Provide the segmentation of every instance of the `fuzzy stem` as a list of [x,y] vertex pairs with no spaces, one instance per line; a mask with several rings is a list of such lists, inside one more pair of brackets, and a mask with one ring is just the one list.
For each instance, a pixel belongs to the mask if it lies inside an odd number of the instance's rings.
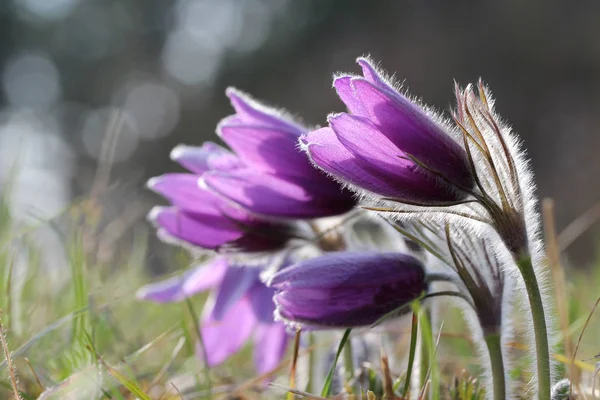
[[485,340],[489,353],[491,364],[493,383],[493,400],[504,400],[506,397],[506,389],[504,365],[503,361],[501,345],[501,337],[499,333],[492,333],[485,336]]
[[532,314],[534,331],[536,346],[536,352],[538,383],[538,399],[543,400],[551,398],[550,359],[548,336],[544,308],[540,289],[530,256],[524,256],[517,259],[517,263],[525,284],[528,296]]
[[351,340],[347,340],[344,346],[343,353],[344,366],[345,374],[345,378],[346,382],[350,384],[354,377],[354,364],[353,355],[352,344]]

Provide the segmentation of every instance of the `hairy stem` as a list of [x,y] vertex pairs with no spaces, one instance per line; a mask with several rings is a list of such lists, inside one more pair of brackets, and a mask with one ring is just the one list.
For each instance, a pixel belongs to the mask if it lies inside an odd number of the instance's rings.
[[504,366],[501,345],[501,337],[499,333],[493,333],[485,336],[485,340],[488,350],[491,362],[493,383],[493,400],[504,400],[506,397],[506,387]]
[[550,358],[548,336],[544,308],[540,290],[531,259],[529,256],[517,258],[517,263],[525,284],[531,309],[534,329],[538,380],[538,399],[545,400],[550,398],[551,385],[550,374]]

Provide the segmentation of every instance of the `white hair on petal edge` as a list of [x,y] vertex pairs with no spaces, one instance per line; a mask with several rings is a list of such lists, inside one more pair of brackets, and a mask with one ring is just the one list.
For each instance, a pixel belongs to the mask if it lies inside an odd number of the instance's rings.
[[[261,101],[255,99],[254,97],[247,93],[234,87],[229,87],[225,90],[227,95],[233,94],[238,97],[253,109],[274,118],[278,119],[303,132],[310,130],[310,128],[304,125],[301,117],[293,114],[285,109],[271,106]],[[220,129],[222,125],[220,122],[217,126],[217,133],[220,137]]]

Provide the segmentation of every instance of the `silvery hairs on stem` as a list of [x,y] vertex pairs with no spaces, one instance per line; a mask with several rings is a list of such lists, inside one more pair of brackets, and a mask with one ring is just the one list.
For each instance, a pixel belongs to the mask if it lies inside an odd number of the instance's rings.
[[[415,221],[399,223],[391,221],[390,223],[397,231],[424,248],[425,263],[431,276],[447,276],[454,285],[454,291],[463,298],[454,301],[452,297],[445,298],[461,309],[471,331],[482,362],[484,375],[489,397],[493,388],[492,379],[491,362],[485,339],[487,335],[500,335],[502,351],[503,372],[507,396],[517,390],[508,375],[511,362],[508,343],[514,339],[514,313],[516,275],[512,271],[512,259],[505,247],[496,245],[497,240],[490,239],[497,235],[492,231],[484,235],[474,235],[463,227],[452,227],[450,223]],[[430,289],[430,294],[434,295],[439,290]],[[447,291],[447,282],[440,290]]]

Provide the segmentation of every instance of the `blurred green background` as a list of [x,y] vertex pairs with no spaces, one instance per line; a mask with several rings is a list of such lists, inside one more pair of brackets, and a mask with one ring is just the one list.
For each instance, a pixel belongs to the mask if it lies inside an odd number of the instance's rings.
[[[310,124],[324,124],[326,114],[344,108],[331,89],[331,75],[337,71],[357,71],[354,58],[368,53],[426,103],[447,111],[453,103],[453,79],[464,85],[482,76],[497,96],[497,108],[522,137],[531,157],[541,196],[552,196],[557,202],[557,224],[561,229],[600,199],[599,171],[600,128],[600,3],[593,1],[573,2],[519,1],[390,1],[302,0],[2,0],[0,7],[0,182],[6,182],[16,161],[19,167],[10,199],[21,219],[52,217],[78,196],[90,193],[101,159],[111,172],[101,193],[102,223],[118,222],[103,250],[109,259],[130,243],[132,228],[144,223],[144,214],[158,199],[141,188],[149,177],[178,168],[168,160],[169,150],[178,143],[197,144],[214,137],[214,128],[219,119],[231,113],[224,91],[231,84],[275,105],[289,109]],[[572,244],[567,255],[574,265],[585,267],[594,258],[597,229],[592,229]],[[114,115],[120,115],[122,123],[108,150],[105,134]],[[156,256],[148,264],[157,272],[170,268]]]
[[[581,227],[600,217],[600,156],[600,2],[487,1],[217,0],[0,0],[0,307],[23,390],[32,399],[48,387],[56,398],[99,373],[95,352],[148,390],[198,370],[194,349],[195,320],[205,297],[195,298],[191,314],[185,304],[159,306],[134,300],[135,290],[152,279],[147,272],[156,274],[184,269],[190,262],[185,252],[157,241],[144,216],[160,199],[143,188],[147,178],[179,169],[169,158],[170,149],[179,143],[196,144],[215,139],[216,122],[232,112],[223,90],[233,85],[270,104],[285,107],[311,125],[324,124],[327,113],[344,110],[331,87],[332,74],[338,71],[358,72],[354,59],[368,53],[412,92],[430,105],[447,112],[453,105],[453,79],[463,85],[483,77],[497,98],[497,109],[521,136],[531,158],[540,197],[554,197],[559,231],[591,207]],[[598,294],[598,227],[581,233],[567,250],[570,340],[576,339]],[[458,317],[448,324],[450,346],[459,358],[446,357],[449,370],[477,366],[462,335],[463,323]],[[238,384],[252,375],[247,350],[212,373],[220,385]],[[581,358],[596,355],[598,320],[594,318],[580,350]],[[116,398],[126,385],[114,377],[100,384]],[[11,387],[4,373],[0,394],[7,397]],[[574,268],[594,270],[573,275]],[[206,387],[186,382],[193,390]]]

